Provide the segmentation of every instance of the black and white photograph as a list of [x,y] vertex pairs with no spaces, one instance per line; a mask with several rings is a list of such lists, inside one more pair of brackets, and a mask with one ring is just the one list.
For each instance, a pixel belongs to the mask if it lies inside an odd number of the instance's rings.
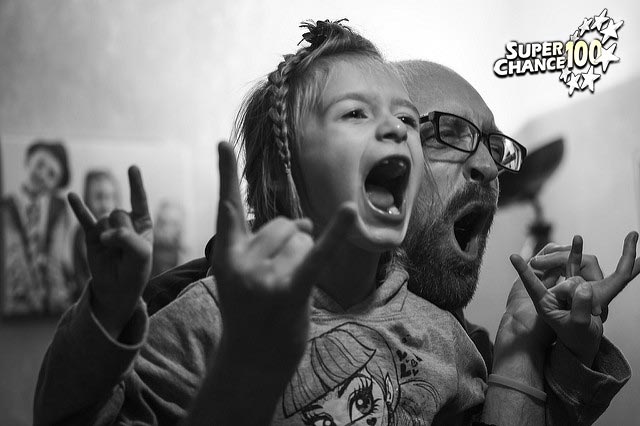
[[637,128],[640,118],[640,4],[632,0],[511,2],[343,1],[0,0],[0,425],[379,425],[639,425],[640,313],[640,143]]

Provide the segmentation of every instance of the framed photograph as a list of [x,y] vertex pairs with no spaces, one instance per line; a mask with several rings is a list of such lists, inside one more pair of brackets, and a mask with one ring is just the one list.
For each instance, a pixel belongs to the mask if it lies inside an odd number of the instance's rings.
[[178,265],[189,248],[186,237],[189,232],[186,205],[193,204],[191,190],[190,151],[182,145],[153,141],[104,141],[85,139],[13,135],[3,135],[0,140],[1,182],[1,229],[0,233],[2,256],[0,280],[0,309],[3,317],[59,315],[79,297],[90,277],[87,261],[84,234],[66,201],[68,191],[77,192],[97,219],[107,217],[115,209],[130,210],[127,168],[132,164],[138,165],[143,173],[150,211],[154,224],[154,244],[153,275]]

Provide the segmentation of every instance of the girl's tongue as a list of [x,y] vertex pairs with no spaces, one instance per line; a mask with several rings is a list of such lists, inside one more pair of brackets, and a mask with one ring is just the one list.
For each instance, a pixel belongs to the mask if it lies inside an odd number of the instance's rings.
[[368,197],[371,203],[377,208],[383,211],[388,212],[393,208],[397,208],[394,203],[394,197],[392,193],[386,188],[375,184],[366,184],[365,186]]
[[391,214],[400,214],[399,208],[402,204],[402,198],[406,188],[409,169],[409,164],[407,160],[400,157],[390,157],[383,160],[376,164],[370,172],[365,181],[365,191],[370,202],[374,207],[384,212]]

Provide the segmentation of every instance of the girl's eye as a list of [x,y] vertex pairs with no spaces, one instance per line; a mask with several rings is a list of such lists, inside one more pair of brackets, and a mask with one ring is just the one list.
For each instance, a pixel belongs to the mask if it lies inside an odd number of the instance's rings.
[[399,118],[402,122],[408,126],[412,127],[410,128],[418,129],[418,120],[411,116],[406,115],[408,116],[400,116]]
[[366,118],[366,115],[363,109],[356,109],[351,111],[350,111],[342,117],[349,119],[359,119]]

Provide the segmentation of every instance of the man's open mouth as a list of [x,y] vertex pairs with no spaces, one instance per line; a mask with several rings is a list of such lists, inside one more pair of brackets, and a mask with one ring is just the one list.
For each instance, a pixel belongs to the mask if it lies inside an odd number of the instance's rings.
[[456,241],[461,251],[466,254],[472,256],[476,256],[478,251],[478,237],[484,232],[486,232],[487,224],[491,216],[491,209],[482,205],[471,205],[463,210],[453,225],[453,233]]
[[370,171],[365,180],[365,193],[371,205],[377,210],[387,215],[396,216],[400,216],[403,210],[405,192],[407,188],[409,175],[411,164],[409,159],[401,156],[388,157],[378,162]]

